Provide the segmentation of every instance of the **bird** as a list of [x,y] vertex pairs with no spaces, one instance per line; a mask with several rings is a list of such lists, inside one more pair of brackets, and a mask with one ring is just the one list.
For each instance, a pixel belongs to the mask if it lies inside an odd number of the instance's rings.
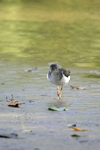
[[[56,85],[57,85],[57,94],[58,98],[56,99],[61,99],[61,97],[63,89],[63,85],[68,83],[70,79],[70,70],[68,70],[61,68],[58,67],[57,64],[51,64],[50,69],[50,70],[47,75],[47,79],[52,83]],[[59,86],[61,86],[61,91],[59,91]]]

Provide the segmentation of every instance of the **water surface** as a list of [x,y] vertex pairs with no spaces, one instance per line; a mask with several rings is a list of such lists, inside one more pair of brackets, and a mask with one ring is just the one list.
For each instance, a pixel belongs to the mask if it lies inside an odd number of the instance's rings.
[[[23,0],[15,2],[7,0],[0,2],[0,134],[17,133],[19,138],[17,139],[1,139],[0,145],[3,150],[9,150],[13,149],[22,150],[32,149],[37,150],[63,150],[67,149],[72,150],[72,149],[89,150],[100,150],[100,72],[100,2],[97,0],[94,1],[84,0],[84,2],[80,0],[72,1],[67,0],[57,1],[46,1],[42,0],[31,2]],[[56,86],[49,83],[46,77],[50,64],[56,61],[60,66],[71,70],[71,79],[67,86],[65,84],[63,91],[61,100],[55,100],[56,96]],[[2,104],[7,102],[6,97],[11,98],[11,94],[13,94],[14,98],[20,102],[26,103],[17,108],[4,107]],[[47,109],[52,106],[60,107],[64,107],[73,101],[73,104],[69,106],[69,110],[61,112],[54,111],[52,112]],[[70,124],[76,124],[77,127],[89,130],[88,131],[80,132],[75,131],[72,129],[68,128],[66,121]],[[84,90],[71,89],[70,85],[77,86],[88,87]],[[21,121],[24,124],[25,128],[33,130],[33,132],[23,132]],[[26,72],[25,69],[37,67],[37,70],[30,72]],[[70,136],[77,133],[80,137],[76,138]]]
[[14,3],[12,0],[12,3],[0,3],[0,13],[3,15],[0,15],[0,59],[5,60],[12,61],[21,59],[22,60],[26,59],[26,61],[31,62],[39,63],[39,64],[43,63],[44,64],[53,61],[58,61],[62,65],[66,66],[67,65],[73,66],[88,67],[94,67],[99,68],[100,66],[100,10],[99,8],[100,4],[97,0],[92,2],[90,1],[80,1],[78,0],[74,2],[67,1],[63,0],[62,2],[58,1],[54,2],[52,1],[48,2],[42,1],[34,1],[32,4],[31,2],[25,3],[27,1],[21,1]]
[[[35,66],[31,66],[27,64],[9,63],[0,62],[0,80],[1,78],[0,85],[0,118],[1,122],[0,123],[0,134],[9,133],[17,133],[20,139],[1,139],[1,147],[6,150],[8,145],[8,149],[14,149],[16,144],[18,149],[31,149],[35,148],[49,150],[54,149],[58,150],[63,149],[67,149],[65,148],[71,149],[73,148],[77,150],[78,148],[92,150],[96,145],[96,149],[99,150],[100,142],[100,133],[99,135],[100,124],[100,80],[93,78],[84,78],[83,76],[90,72],[91,72],[91,68],[77,69],[79,68],[70,68],[71,72],[71,80],[68,85],[65,85],[63,91],[61,100],[55,100],[56,96],[56,86],[52,84],[46,79],[46,75],[49,69],[49,65],[47,64],[44,66],[38,66],[36,71],[30,72],[25,72],[24,70]],[[7,103],[6,97],[10,98],[13,93],[14,98],[20,102],[24,102],[25,103],[18,108],[14,108],[8,107],[2,105],[3,103]],[[54,105],[54,106],[59,107],[63,107],[67,106],[70,102],[73,102],[68,111],[59,112],[55,111],[49,111],[48,108]],[[88,129],[88,131],[83,131],[79,132],[72,129],[68,128],[67,124],[64,118],[66,119],[69,124],[75,124],[81,128]],[[69,85],[77,86],[84,86],[91,85],[84,90],[71,89]],[[22,132],[22,128],[21,121],[26,128],[34,131],[26,133]],[[82,137],[76,138],[70,137],[74,134],[78,134]]]

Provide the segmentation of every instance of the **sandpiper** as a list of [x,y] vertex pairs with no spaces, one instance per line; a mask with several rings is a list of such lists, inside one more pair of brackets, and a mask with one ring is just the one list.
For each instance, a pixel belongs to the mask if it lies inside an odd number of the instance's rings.
[[[56,65],[58,64],[53,64],[50,66],[50,70],[47,75],[47,79],[52,83],[56,85],[57,85],[57,91],[58,99],[62,98],[61,97],[62,92],[63,88],[63,85],[68,83],[70,79],[70,71],[62,68],[60,68]],[[61,91],[59,91],[59,86],[61,86]]]

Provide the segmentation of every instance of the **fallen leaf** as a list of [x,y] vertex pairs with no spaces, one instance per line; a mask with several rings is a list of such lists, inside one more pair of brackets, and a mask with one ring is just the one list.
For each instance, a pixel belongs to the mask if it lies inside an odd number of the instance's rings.
[[65,111],[70,109],[66,108],[73,103],[74,102],[71,103],[65,107],[62,107],[58,108],[54,106],[53,106],[49,108],[48,109],[48,110],[57,111]]
[[89,86],[84,87],[76,86],[68,85],[73,89],[80,89],[84,90]]
[[76,127],[76,124],[69,124],[67,120],[63,117],[63,118],[67,124],[66,126],[71,127]]
[[51,107],[47,109],[49,110],[56,111],[64,111],[69,109],[67,107],[65,110],[65,107],[62,107],[58,108],[54,106]]
[[70,136],[74,137],[80,137],[80,135],[74,134]]
[[76,124],[70,124],[66,125],[70,127],[68,128],[75,127],[76,127]]
[[29,129],[30,130],[22,130],[22,132],[33,132],[33,131]]
[[83,129],[75,127],[70,127],[76,131],[89,131],[87,129]]
[[[2,104],[5,106],[13,107],[17,107],[22,104],[22,103],[20,103],[17,101],[13,102],[12,102],[8,104]],[[24,104],[25,103],[23,103],[23,104]]]
[[78,141],[81,143],[88,142],[88,140],[84,140],[82,141]]
[[9,134],[0,134],[0,138],[16,138],[18,135],[19,134],[13,133]]

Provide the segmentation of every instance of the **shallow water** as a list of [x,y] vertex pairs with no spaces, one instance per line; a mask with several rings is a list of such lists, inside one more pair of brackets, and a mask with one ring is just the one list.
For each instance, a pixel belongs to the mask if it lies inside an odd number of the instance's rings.
[[[46,1],[42,0],[31,2],[23,0],[17,2],[8,0],[0,2],[0,35],[0,134],[18,133],[18,138],[14,139],[0,139],[0,149],[7,150],[28,150],[63,150],[67,149],[72,150],[90,150],[100,150],[100,75],[100,6],[100,2],[96,0],[92,2],[85,0],[68,1],[64,0],[60,1]],[[63,67],[71,70],[71,79],[67,86],[65,84],[63,91],[61,100],[56,100],[57,94],[56,86],[51,84],[46,78],[50,63],[54,61],[57,62]],[[8,103],[6,97],[10,98],[13,93],[14,99],[24,103],[17,108],[8,107],[1,105],[4,103]],[[72,102],[74,103],[69,106],[69,110],[60,112],[54,111],[49,111],[48,108],[52,106],[60,107],[64,107],[71,103]],[[89,130],[87,131],[75,131],[67,126],[66,119],[69,124],[76,124],[77,127]],[[70,85],[77,86],[88,87],[84,90],[71,89]],[[26,72],[25,70],[33,67],[37,67],[37,70],[30,72]],[[21,123],[23,123],[26,129],[32,130],[34,132],[23,132],[23,128]],[[70,136],[77,133],[81,137],[72,137]]]
[[[85,78],[84,75],[91,73],[91,68],[69,68],[71,71],[71,79],[68,85],[65,85],[63,91],[61,100],[56,100],[57,95],[56,94],[56,86],[48,82],[46,75],[49,69],[49,65],[45,63],[45,66],[38,66],[36,71],[30,72],[25,72],[25,70],[34,66],[27,64],[12,63],[0,62],[0,134],[11,133],[17,133],[19,138],[17,139],[0,139],[0,147],[4,150],[9,149],[7,150],[16,149],[18,150],[23,149],[25,150],[30,149],[49,150],[53,149],[58,150],[73,149],[78,150],[76,149],[95,150],[93,149],[99,150],[100,144],[100,132],[99,134],[100,128],[100,82],[99,78]],[[25,102],[25,104],[20,105],[19,108],[15,108],[3,106],[2,104],[7,102],[6,97],[10,98],[13,93],[14,98],[20,102]],[[57,107],[62,107],[66,106],[73,101],[73,104],[68,107],[70,109],[67,111],[60,111],[62,112],[54,111],[50,111],[47,109],[53,105]],[[75,131],[67,126],[67,124],[64,118],[68,121],[69,124],[76,124],[76,126],[84,129],[88,129],[88,131]],[[71,89],[69,85],[80,86],[84,87],[89,85],[91,85],[84,90]],[[21,122],[24,124],[25,128],[33,130],[33,132],[22,132],[22,127]],[[71,137],[72,134],[77,134],[82,137]]]

